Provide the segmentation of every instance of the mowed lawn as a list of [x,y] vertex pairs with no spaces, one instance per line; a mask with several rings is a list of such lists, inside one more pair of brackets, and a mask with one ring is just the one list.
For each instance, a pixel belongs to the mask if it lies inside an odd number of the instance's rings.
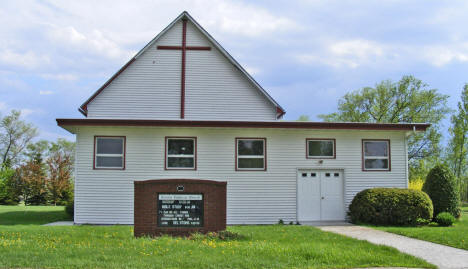
[[462,207],[462,215],[459,221],[455,223],[452,227],[427,226],[421,227],[373,227],[378,229],[406,236],[419,239],[463,249],[468,250],[468,206],[464,206],[466,207]]
[[[376,245],[330,233],[323,232],[313,227],[291,225],[232,226],[228,230],[242,234],[245,238],[225,241],[203,238],[195,240],[184,238],[163,237],[159,238],[134,238],[132,234],[133,228],[129,226],[40,226],[49,216],[51,221],[58,220],[60,208],[48,207],[28,207],[28,208],[0,206],[0,267],[31,268],[193,268],[343,268],[388,266],[409,267],[435,267],[419,259],[399,252],[395,249]],[[18,220],[19,224],[15,225],[10,217]],[[29,215],[31,220],[28,224]]]

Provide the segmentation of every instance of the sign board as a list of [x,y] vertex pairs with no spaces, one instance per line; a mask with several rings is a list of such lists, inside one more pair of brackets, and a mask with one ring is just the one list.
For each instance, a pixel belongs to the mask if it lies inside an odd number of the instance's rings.
[[203,227],[203,194],[173,194],[168,193],[164,194],[158,194],[158,203],[157,223],[158,227]]

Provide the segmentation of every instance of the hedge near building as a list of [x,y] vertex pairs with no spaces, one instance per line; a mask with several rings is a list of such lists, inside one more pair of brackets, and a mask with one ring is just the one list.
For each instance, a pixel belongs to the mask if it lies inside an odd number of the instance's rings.
[[422,190],[428,194],[431,199],[433,203],[434,209],[433,215],[436,216],[440,213],[447,212],[451,214],[457,218],[460,216],[459,199],[459,193],[458,188],[454,174],[447,167],[440,164],[431,169],[427,176],[424,184]]
[[373,189],[367,189],[360,192],[355,196],[349,208],[349,215],[353,223],[363,223],[381,225],[409,225],[413,226],[424,223],[428,223],[433,218],[433,205],[428,195],[422,191],[406,189],[390,188],[375,188]]

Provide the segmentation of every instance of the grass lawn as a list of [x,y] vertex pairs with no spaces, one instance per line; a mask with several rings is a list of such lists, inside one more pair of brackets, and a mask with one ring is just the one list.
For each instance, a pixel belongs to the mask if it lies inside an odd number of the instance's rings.
[[433,242],[454,247],[468,250],[468,206],[462,207],[462,215],[460,220],[451,227],[426,226],[424,227],[374,227],[374,228],[410,237]]
[[[52,222],[58,219],[57,207],[30,207],[26,210],[20,207],[0,207],[0,267],[55,268],[230,268],[338,268],[391,266],[408,267],[435,267],[419,259],[399,252],[395,249],[383,246],[375,246],[365,241],[361,241],[330,233],[323,232],[313,227],[281,225],[251,226],[230,226],[228,230],[245,235],[244,239],[225,241],[203,238],[195,240],[180,238],[163,237],[155,239],[149,238],[132,238],[132,226],[65,226],[57,227],[36,225],[44,222],[48,217],[39,217],[40,213],[49,216]],[[19,220],[22,225],[10,225],[13,221],[4,218],[10,216]]]
[[[18,225],[35,224],[35,225],[48,223],[63,220],[71,220],[64,211],[64,206],[0,206],[0,225]],[[0,226],[0,230],[2,229]]]

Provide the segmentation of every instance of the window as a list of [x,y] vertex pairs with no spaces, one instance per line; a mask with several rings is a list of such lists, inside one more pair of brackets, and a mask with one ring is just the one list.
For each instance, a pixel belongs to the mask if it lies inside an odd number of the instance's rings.
[[334,158],[336,157],[335,150],[335,139],[306,139],[306,157],[309,158],[325,159],[326,158]]
[[266,138],[236,138],[236,170],[257,170],[266,171]]
[[390,171],[390,140],[362,140],[363,168],[364,171]]
[[165,169],[181,169],[196,170],[196,137],[166,137],[166,154]]
[[94,162],[94,169],[125,169],[125,137],[97,136],[95,138],[95,146],[94,153],[95,151]]

